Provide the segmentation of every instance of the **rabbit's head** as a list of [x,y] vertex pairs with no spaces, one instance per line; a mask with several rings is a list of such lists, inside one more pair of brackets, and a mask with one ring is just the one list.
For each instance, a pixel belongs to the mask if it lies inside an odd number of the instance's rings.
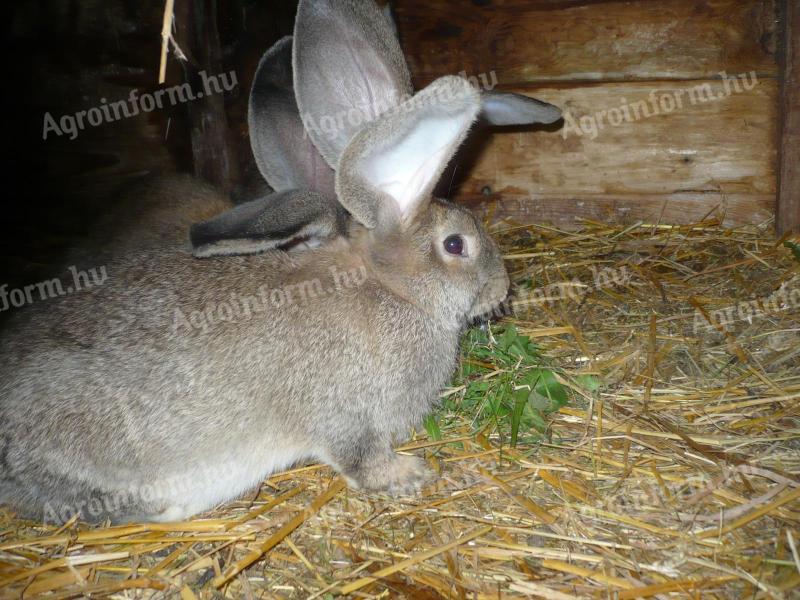
[[347,144],[340,159],[336,176],[336,189],[339,202],[347,209],[358,226],[352,227],[350,235],[355,249],[361,253],[382,283],[409,301],[443,319],[454,317],[459,321],[483,313],[504,299],[509,283],[498,249],[477,219],[467,210],[432,197],[433,188],[482,109],[480,95],[467,81],[458,77],[445,77],[434,82],[417,94],[362,128]]

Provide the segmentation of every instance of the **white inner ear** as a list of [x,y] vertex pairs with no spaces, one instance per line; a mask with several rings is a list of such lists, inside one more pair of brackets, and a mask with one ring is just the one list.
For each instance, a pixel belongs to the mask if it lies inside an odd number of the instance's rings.
[[365,157],[361,164],[361,174],[371,186],[389,195],[394,199],[403,218],[413,214],[420,203],[424,201],[449,160],[454,150],[454,145],[471,119],[471,115],[431,115],[419,118],[410,130],[403,133],[386,147]]

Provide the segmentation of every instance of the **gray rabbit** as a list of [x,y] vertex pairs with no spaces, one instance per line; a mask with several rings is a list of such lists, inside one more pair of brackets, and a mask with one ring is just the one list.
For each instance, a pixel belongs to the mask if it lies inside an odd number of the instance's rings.
[[16,314],[0,344],[0,501],[32,517],[63,521],[75,514],[85,519],[180,521],[254,488],[269,474],[303,460],[320,460],[340,472],[351,486],[399,495],[416,492],[429,476],[422,459],[395,453],[392,446],[426,416],[455,367],[460,336],[468,322],[503,301],[510,284],[497,247],[471,212],[431,196],[434,184],[480,115],[495,123],[551,122],[559,117],[555,107],[510,94],[481,94],[460,77],[443,77],[413,96],[407,69],[390,22],[371,0],[301,0],[293,38],[281,39],[262,59],[251,91],[250,132],[258,167],[276,193],[235,208],[214,190],[182,175],[151,179],[119,201],[141,207],[112,234],[110,245],[99,253],[109,274],[105,284],[28,307]]

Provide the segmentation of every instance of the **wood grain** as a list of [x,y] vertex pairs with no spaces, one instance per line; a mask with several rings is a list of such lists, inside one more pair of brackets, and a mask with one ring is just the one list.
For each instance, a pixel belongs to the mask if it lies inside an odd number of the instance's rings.
[[738,74],[754,70],[761,76],[775,76],[778,72],[775,59],[775,0],[642,0],[638,1],[568,0],[396,0],[394,4],[402,42],[416,85],[424,85],[438,76],[466,71],[470,76],[494,71],[501,85],[560,80],[591,80],[614,81],[663,79],[713,79],[721,71]]
[[652,224],[687,224],[715,218],[726,227],[765,223],[774,217],[775,195],[733,194],[708,193],[710,194],[628,195],[536,195],[522,197],[505,194],[499,202],[493,197],[463,195],[458,202],[467,206],[491,222],[508,221],[521,224],[551,224],[567,230],[579,228],[585,219],[603,223],[626,224],[641,222]]
[[[231,192],[238,177],[238,164],[234,159],[224,97],[220,92],[199,97],[187,104],[191,139],[194,174],[226,192]],[[196,90],[202,89],[200,73],[206,72],[213,77],[223,73],[221,44],[217,21],[217,0],[197,0],[189,3],[180,3],[176,9],[177,39],[189,60],[182,63],[186,76],[186,81]]]
[[[601,86],[532,89],[519,87],[515,91],[539,97],[563,108],[567,121],[558,131],[522,130],[512,133],[499,130],[492,136],[472,167],[467,189],[477,193],[487,186],[497,193],[661,194],[679,192],[775,193],[775,149],[777,84],[774,80],[758,81],[752,90],[726,96],[723,83],[715,82],[609,84]],[[632,117],[637,116],[633,105],[652,107],[651,98],[656,97],[660,108],[662,96],[673,98],[684,96],[682,108],[613,126],[607,113],[626,104]],[[702,86],[720,99],[693,104],[688,101],[688,88]],[[579,132],[569,124],[585,125]],[[642,107],[637,114],[647,115]],[[598,126],[586,126],[593,121]]]
[[781,107],[782,125],[779,140],[780,148],[779,190],[776,221],[776,228],[779,235],[789,232],[800,233],[800,0],[785,0],[785,55],[783,61],[783,75],[781,97]]
[[[557,130],[521,130],[511,133],[499,131],[468,148],[456,160],[439,191],[458,200],[498,199],[518,202],[505,212],[526,216],[543,215],[572,222],[571,209],[579,215],[606,214],[626,215],[628,203],[632,211],[658,216],[666,202],[665,222],[703,214],[726,202],[732,211],[731,222],[761,222],[769,216],[776,190],[776,133],[778,84],[773,80],[747,80],[752,89],[746,90],[740,79],[738,93],[734,85],[716,81],[635,83],[514,89],[553,103],[565,109],[566,124]],[[526,211],[519,207],[526,198],[536,210]],[[598,203],[597,210],[580,204]],[[611,126],[612,115],[623,118]],[[632,121],[624,120],[624,105]],[[659,115],[652,109],[655,100]]]

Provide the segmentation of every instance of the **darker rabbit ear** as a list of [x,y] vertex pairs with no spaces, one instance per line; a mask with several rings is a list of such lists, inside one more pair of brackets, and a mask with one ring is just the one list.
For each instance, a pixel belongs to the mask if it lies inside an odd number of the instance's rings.
[[455,153],[481,109],[480,95],[464,78],[449,76],[438,79],[416,95],[363,129],[348,144],[342,156],[336,179],[337,194],[342,205],[364,226],[372,229],[380,224],[400,224],[403,228],[427,207],[433,189],[445,167]]
[[303,243],[313,247],[346,232],[347,214],[337,202],[321,194],[307,191],[292,190],[273,194],[238,206],[207,221],[196,224],[191,228],[190,237],[194,256],[202,258],[214,256],[252,254],[276,248],[289,248],[296,244]]
[[281,39],[266,52],[261,59],[255,74],[250,94],[248,116],[248,123],[251,146],[257,166],[263,177],[276,192],[298,188],[315,190],[332,196],[334,192],[334,173],[306,134],[298,110],[294,94],[291,62],[292,52],[292,37],[288,36]]
[[389,25],[391,30],[396,38],[399,40],[399,31],[392,10],[391,4],[387,3],[381,8],[381,12],[382,12]]
[[293,67],[297,102],[306,131],[329,165],[336,169],[341,155],[349,139],[367,123],[409,97],[413,90],[405,59],[390,21],[372,0],[300,0],[295,24]]
[[505,92],[486,91],[482,93],[482,115],[490,125],[525,125],[537,123],[550,124],[561,118],[561,110],[555,106],[520,94]]

